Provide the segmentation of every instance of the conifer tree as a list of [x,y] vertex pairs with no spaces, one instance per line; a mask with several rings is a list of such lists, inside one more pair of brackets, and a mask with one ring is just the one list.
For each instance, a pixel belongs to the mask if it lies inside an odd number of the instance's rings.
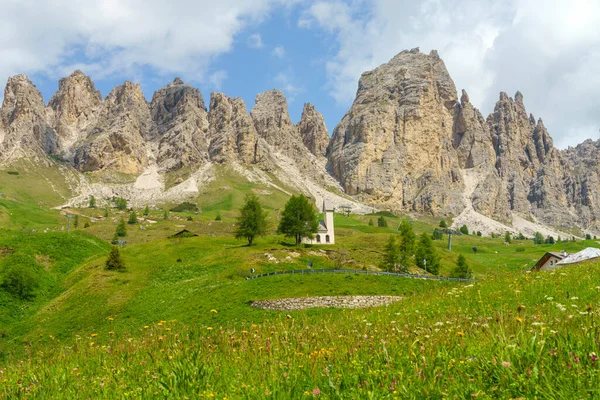
[[459,254],[455,267],[450,274],[450,277],[467,279],[471,277],[471,274],[468,268],[468,264],[465,257],[461,254]]
[[245,198],[245,203],[237,220],[237,228],[235,232],[235,238],[245,238],[248,242],[248,246],[252,246],[254,238],[258,236],[262,236],[266,234],[267,222],[266,213],[262,211],[262,207],[257,197],[253,194],[247,194]]
[[126,269],[123,261],[120,256],[119,250],[117,246],[113,246],[106,261],[105,265],[105,269],[108,270],[124,271]]
[[129,214],[128,224],[130,224],[132,225],[137,223],[137,215],[135,211],[131,211],[130,216]]
[[125,222],[123,218],[121,218],[118,224],[115,232],[118,237],[126,237],[127,234]]
[[387,243],[385,249],[384,258],[381,267],[387,271],[391,272],[395,271],[399,264],[400,260],[400,252],[398,244],[395,235],[390,235]]
[[438,254],[429,235],[423,233],[419,238],[415,255],[416,263],[419,268],[423,269],[432,274],[437,275],[439,271],[440,263],[439,255]]
[[413,265],[413,257],[415,249],[415,245],[416,237],[410,224],[407,220],[403,220],[399,227],[399,231],[400,239],[398,244],[399,252],[399,263],[404,271],[408,271],[410,266]]

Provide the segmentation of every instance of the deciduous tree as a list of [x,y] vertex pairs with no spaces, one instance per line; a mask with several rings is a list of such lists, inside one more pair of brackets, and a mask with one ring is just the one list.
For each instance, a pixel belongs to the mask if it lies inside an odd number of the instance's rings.
[[265,235],[267,227],[267,215],[262,209],[262,207],[257,197],[253,194],[247,194],[245,198],[245,202],[237,219],[237,228],[235,232],[235,238],[245,238],[248,242],[248,246],[252,246],[255,237]]
[[284,234],[288,237],[294,237],[297,246],[301,243],[303,237],[312,239],[317,232],[319,224],[317,218],[317,214],[315,209],[306,197],[302,194],[298,196],[292,196],[285,206],[278,228],[278,232]]

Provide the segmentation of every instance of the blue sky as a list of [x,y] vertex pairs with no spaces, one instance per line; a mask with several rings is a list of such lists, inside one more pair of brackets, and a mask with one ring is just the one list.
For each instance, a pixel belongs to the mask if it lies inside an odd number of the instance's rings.
[[149,101],[153,92],[179,76],[201,90],[208,105],[211,91],[221,91],[232,97],[243,97],[250,111],[258,93],[275,88],[283,90],[287,97],[293,122],[298,122],[304,102],[311,102],[324,116],[330,133],[351,105],[361,73],[386,62],[402,50],[419,46],[424,53],[436,48],[444,60],[459,91],[464,88],[485,116],[492,111],[500,90],[513,95],[518,90],[522,91],[527,110],[544,121],[558,147],[563,148],[600,135],[600,73],[600,0],[553,0],[551,8],[546,0],[219,0],[78,0],[0,0],[0,81],[19,73],[27,73],[48,100],[57,88],[59,79],[79,68],[90,75],[103,96],[126,79],[140,83]]

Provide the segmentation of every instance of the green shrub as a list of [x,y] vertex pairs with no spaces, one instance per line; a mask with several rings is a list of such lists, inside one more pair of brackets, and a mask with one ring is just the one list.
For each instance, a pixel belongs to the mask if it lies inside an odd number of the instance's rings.
[[171,212],[194,212],[198,211],[198,208],[196,204],[189,202],[184,202],[170,209]]
[[432,237],[433,240],[441,240],[443,238],[443,234],[442,231],[436,228],[436,229],[433,230]]
[[127,200],[123,198],[113,198],[113,202],[118,210],[126,210],[127,208]]
[[439,224],[439,227],[442,228],[446,228],[448,227],[447,222],[443,219],[442,219]]
[[514,250],[517,252],[524,252],[525,250],[525,248],[523,247],[518,247]]
[[1,285],[4,290],[12,295],[21,299],[27,299],[33,297],[34,292],[38,285],[36,277],[26,266],[17,264],[9,268],[3,278],[2,285]]
[[6,172],[10,175],[19,175],[19,172],[15,171],[8,171]]
[[378,219],[378,227],[388,227],[388,224],[386,218],[384,216],[380,216]]
[[380,211],[376,213],[375,214],[375,215],[380,216],[391,218],[395,217],[395,216],[392,212],[386,211]]
[[220,213],[218,213],[215,218],[215,221],[221,221],[222,219],[222,217]]
[[468,235],[469,233],[468,227],[466,225],[462,225],[459,229],[459,231],[463,234]]

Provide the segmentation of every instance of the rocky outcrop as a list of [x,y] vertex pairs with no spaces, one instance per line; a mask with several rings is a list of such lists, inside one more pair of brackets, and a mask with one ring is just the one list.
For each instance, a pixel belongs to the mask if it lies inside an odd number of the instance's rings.
[[276,90],[272,90],[257,95],[254,107],[252,108],[251,115],[256,130],[259,136],[265,139],[268,144],[284,152],[291,150],[297,143],[301,142],[297,128],[292,123],[288,111],[287,101],[283,92]]
[[84,139],[83,135],[85,134],[89,126],[96,122],[96,114],[102,101],[101,93],[96,89],[92,80],[81,71],[77,70],[67,77],[59,80],[59,88],[55,95],[51,98],[48,105],[52,112],[51,122],[58,135],[58,146],[61,152],[65,153],[69,153],[73,145],[80,140]]
[[185,83],[177,77],[173,82],[156,92],[150,105],[152,124],[148,138],[158,141],[157,163],[162,171],[168,171],[180,169],[186,166],[200,165],[207,161],[208,141],[207,137],[209,127],[207,110],[202,96],[199,90]]
[[389,62],[361,76],[357,95],[352,107],[334,131],[328,151],[328,167],[333,175],[340,181],[347,192],[373,204],[398,209],[420,211],[456,213],[463,207],[461,200],[456,196],[462,189],[459,166],[453,147],[453,126],[458,107],[456,90],[443,62],[434,51],[428,55],[415,50],[401,52]]
[[495,157],[494,149],[492,145],[491,137],[485,119],[479,111],[470,103],[468,94],[463,89],[460,104],[453,131],[453,145],[457,152],[458,162],[461,168],[471,168],[480,166],[485,164]]
[[150,108],[141,90],[140,84],[126,82],[111,91],[105,100],[98,116],[98,122],[87,132],[87,136],[83,144],[75,150],[74,165],[82,172],[102,170],[108,169],[130,175],[140,174],[147,165],[147,156],[146,141],[149,137],[151,122]]
[[23,156],[56,154],[58,149],[58,139],[56,133],[49,123],[42,95],[25,74],[9,78],[4,93],[4,98],[0,114],[0,161]]
[[323,116],[316,110],[312,104],[306,103],[304,106],[301,119],[297,127],[303,142],[312,154],[319,157],[326,155],[326,151],[330,140]]
[[209,137],[210,141],[209,149],[209,153],[211,160],[221,163],[229,161],[238,161],[245,164],[249,164],[256,161],[257,135],[252,118],[249,115],[243,99],[239,98],[232,99],[221,93],[213,93],[211,96],[209,119],[210,129]]
[[403,298],[399,296],[322,296],[320,297],[290,298],[255,301],[251,303],[253,307],[269,310],[282,311],[289,311],[313,308],[368,308],[373,307],[386,306],[402,300]]

